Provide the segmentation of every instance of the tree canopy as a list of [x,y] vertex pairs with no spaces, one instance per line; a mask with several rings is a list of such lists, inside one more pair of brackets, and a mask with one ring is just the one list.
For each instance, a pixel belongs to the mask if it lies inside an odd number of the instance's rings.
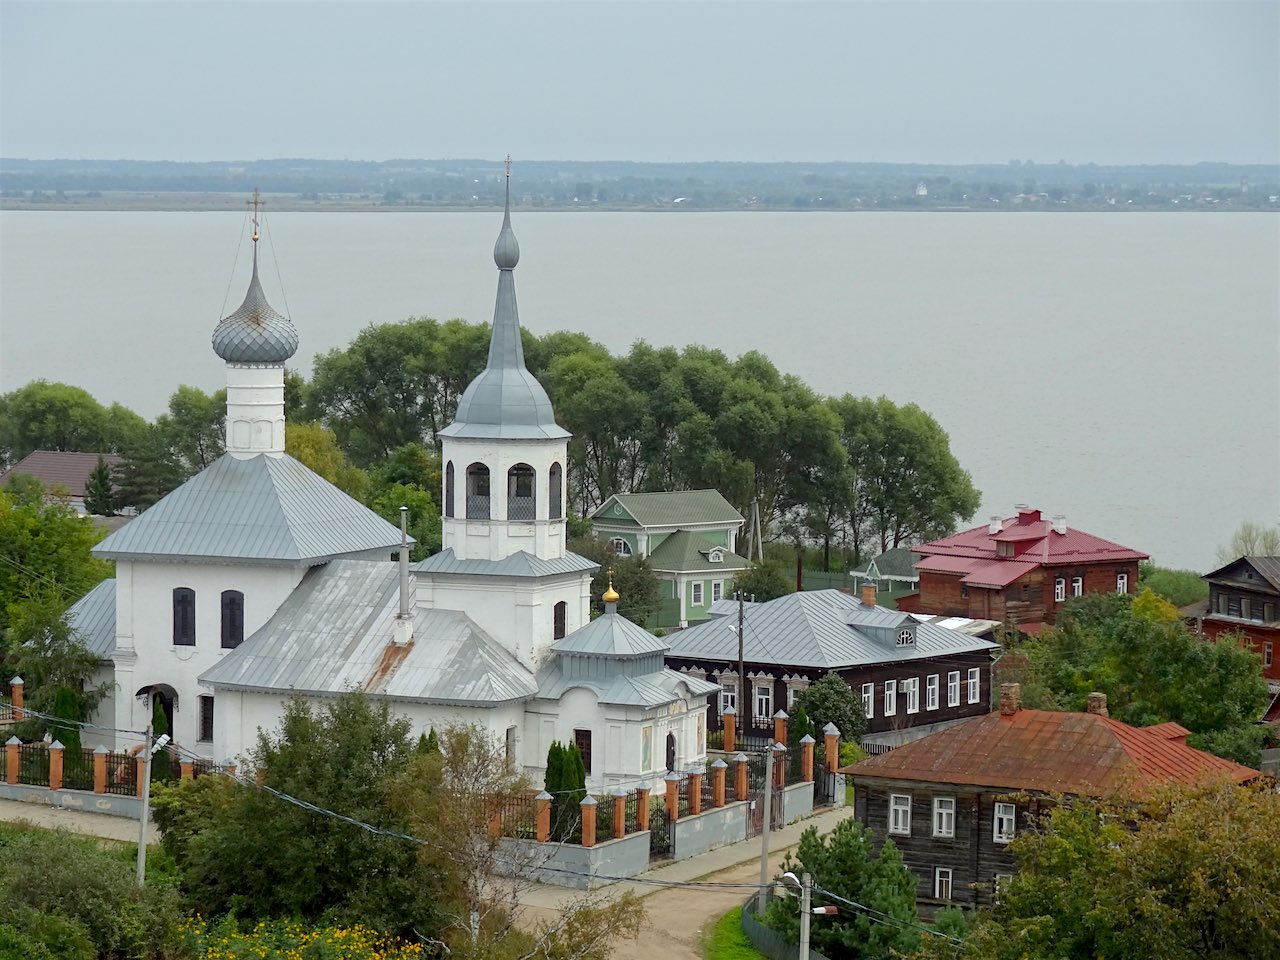
[[834,723],[844,741],[854,743],[859,741],[866,728],[866,715],[860,698],[843,678],[832,671],[796,695],[795,712],[803,710],[815,730],[814,737],[821,741],[826,724]]
[[1219,565],[1225,565],[1242,556],[1280,556],[1280,525],[1266,525],[1245,519],[1233,533],[1231,539],[1215,551]]
[[10,465],[36,450],[122,453],[138,436],[145,426],[145,420],[117,403],[106,408],[81,387],[36,380],[0,397],[0,465]]

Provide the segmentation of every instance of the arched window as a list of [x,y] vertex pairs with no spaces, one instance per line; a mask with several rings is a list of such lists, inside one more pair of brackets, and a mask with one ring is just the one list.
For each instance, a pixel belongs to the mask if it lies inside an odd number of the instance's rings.
[[444,504],[445,516],[450,518],[454,517],[454,502],[455,484],[454,465],[451,460],[446,464],[445,479]]
[[481,463],[476,462],[467,467],[467,489],[466,518],[470,520],[488,520],[490,516],[490,473],[488,467]]
[[225,649],[233,649],[239,646],[244,637],[244,599],[242,591],[228,590],[221,593],[221,646]]
[[552,464],[549,473],[549,518],[553,520],[563,519],[563,471],[561,466],[558,462]]
[[621,537],[614,537],[610,542],[616,554],[620,557],[628,557],[632,555],[632,550],[628,541]]
[[173,645],[195,645],[195,594],[194,589],[183,587],[173,589],[172,593],[173,615]]
[[567,602],[561,601],[554,605],[553,612],[553,639],[559,639],[564,637],[566,633]]
[[535,519],[535,473],[532,467],[522,462],[511,467],[508,473],[508,494],[507,519],[513,521],[531,521]]

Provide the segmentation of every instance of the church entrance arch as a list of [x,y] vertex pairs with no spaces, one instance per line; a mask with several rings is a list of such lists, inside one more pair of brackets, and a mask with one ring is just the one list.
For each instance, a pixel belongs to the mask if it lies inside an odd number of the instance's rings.
[[143,721],[149,721],[153,715],[154,703],[159,702],[165,718],[170,736],[172,737],[174,728],[174,714],[179,704],[178,694],[174,688],[167,684],[153,684],[139,688],[135,694],[137,699],[146,701],[146,711]]

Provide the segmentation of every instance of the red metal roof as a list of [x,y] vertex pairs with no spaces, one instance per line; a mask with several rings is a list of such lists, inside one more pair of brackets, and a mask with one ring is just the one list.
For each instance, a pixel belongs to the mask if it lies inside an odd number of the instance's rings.
[[965,575],[960,582],[968,585],[995,588],[1003,588],[1016,580],[1024,574],[1036,569],[1040,563],[1033,561],[1007,559],[996,559],[992,560],[980,561],[966,560],[971,569]]
[[95,468],[100,456],[110,468],[123,462],[120,456],[108,453],[102,454],[85,452],[41,451],[30,453],[7,471],[0,475],[0,485],[12,474],[29,474],[40,480],[48,490],[55,484],[66,488],[71,497],[85,497],[88,478]]
[[[924,558],[916,564],[921,572],[960,573],[968,577],[977,574],[981,579],[966,581],[974,585],[1000,587],[1009,584],[1029,568],[1025,566],[1005,578],[995,576],[987,565],[1061,565],[1147,559],[1147,554],[1069,527],[1062,533],[1057,532],[1052,521],[1040,519],[1039,511],[1029,510],[1002,521],[1000,532],[992,534],[987,524],[951,536],[913,547],[913,551]],[[1015,557],[1000,557],[997,552],[997,543],[1014,544]]]
[[1240,783],[1258,776],[1257,771],[1189,747],[1170,736],[1172,723],[1143,730],[1097,714],[1022,709],[1010,716],[994,713],[967,721],[841,770],[856,777],[874,777],[1001,789],[1102,796],[1127,786],[1138,790],[1159,783],[1189,783],[1222,775]]

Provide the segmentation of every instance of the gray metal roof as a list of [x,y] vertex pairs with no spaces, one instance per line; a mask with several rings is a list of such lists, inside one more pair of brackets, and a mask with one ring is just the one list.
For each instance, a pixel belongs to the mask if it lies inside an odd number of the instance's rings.
[[544,559],[524,551],[519,551],[501,560],[463,559],[458,558],[451,547],[412,565],[414,572],[475,576],[527,577],[533,578],[597,570],[599,565],[576,554],[567,553],[561,558]]
[[76,635],[89,651],[102,660],[110,659],[116,644],[116,582],[114,578],[102,581],[72,605],[68,611],[69,621]]
[[240,562],[310,564],[366,551],[396,548],[401,541],[398,529],[291,457],[256,456],[245,460],[226,454],[127,525],[109,535],[93,549],[94,555],[109,559],[206,559]]
[[494,251],[495,263],[500,269],[487,367],[470,383],[459,400],[453,422],[439,432],[440,436],[451,437],[497,439],[565,439],[572,435],[557,424],[547,392],[526,368],[520,331],[513,272],[519,258],[519,248],[510,223],[510,181],[508,173],[506,205],[502,227]]
[[631,621],[617,614],[616,604],[607,604],[606,613],[554,643],[550,649],[557,652],[587,654],[610,657],[631,657],[665,651],[669,648],[667,643]]
[[200,681],[213,687],[279,693],[296,692],[334,694],[355,689],[397,700],[482,706],[531,698],[538,690],[531,672],[461,612],[426,608],[413,609],[413,642],[400,648],[392,643],[398,603],[398,567],[391,562],[338,560],[308,572],[299,586],[268,623],[201,676]]
[[295,354],[299,344],[299,338],[295,327],[289,319],[277,313],[268,303],[259,282],[255,240],[255,246],[252,276],[246,296],[240,307],[217,325],[212,337],[214,352],[225,361],[241,363],[282,364]]
[[[745,609],[744,660],[786,666],[832,669],[865,664],[928,658],[969,651],[995,651],[1000,645],[929,623],[918,623],[906,614],[880,607],[867,609],[856,599],[835,589],[795,593]],[[668,657],[725,660],[738,659],[737,617],[722,617],[673,633],[664,638],[670,646]],[[915,645],[896,647],[875,634],[903,623],[915,625]]]
[[[712,602],[707,609],[708,616],[714,618],[732,617],[736,620],[739,610],[739,600],[735,597],[722,597],[722,599]],[[754,601],[746,600],[741,603],[744,609],[755,605]]]

